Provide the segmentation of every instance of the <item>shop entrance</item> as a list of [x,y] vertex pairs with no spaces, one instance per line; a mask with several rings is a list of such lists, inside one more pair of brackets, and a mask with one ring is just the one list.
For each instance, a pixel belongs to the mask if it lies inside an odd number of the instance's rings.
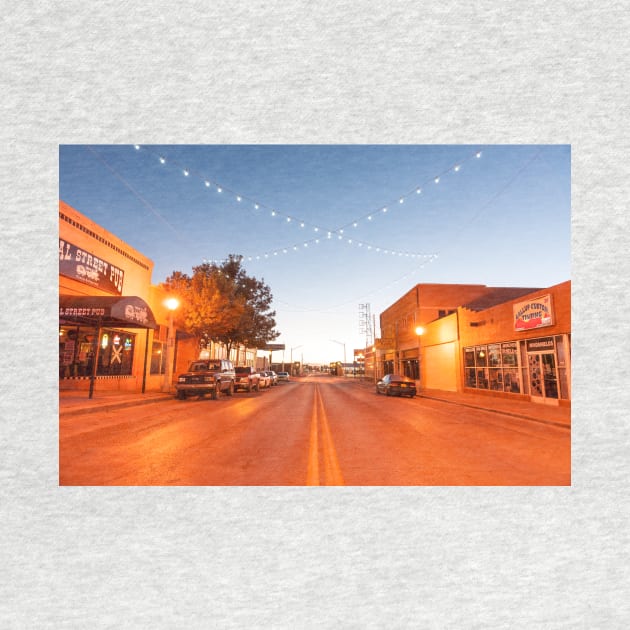
[[558,379],[555,356],[555,353],[537,353],[535,354],[529,353],[528,358],[530,385],[530,393],[533,401],[553,404],[557,404],[559,396],[558,387]]

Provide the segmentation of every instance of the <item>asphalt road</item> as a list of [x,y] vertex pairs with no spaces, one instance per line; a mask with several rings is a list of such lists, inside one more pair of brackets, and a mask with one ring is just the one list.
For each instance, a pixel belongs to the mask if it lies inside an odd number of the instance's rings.
[[166,401],[162,403],[60,418],[59,464],[61,485],[260,485],[268,486],[323,485],[570,485],[571,454],[569,430],[486,411],[420,398],[391,398],[377,395],[372,387],[329,377],[312,377],[298,382],[284,383],[258,393],[240,393],[228,397]]

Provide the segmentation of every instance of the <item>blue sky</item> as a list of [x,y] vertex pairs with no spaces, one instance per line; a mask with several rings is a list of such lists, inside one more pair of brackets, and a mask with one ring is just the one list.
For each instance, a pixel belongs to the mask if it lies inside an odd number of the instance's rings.
[[561,145],[61,145],[59,170],[61,199],[155,261],[153,284],[158,284],[175,270],[189,273],[205,260],[221,260],[229,254],[243,254],[246,272],[268,283],[274,297],[279,343],[286,343],[286,361],[293,347],[293,358],[315,363],[343,359],[343,343],[350,362],[353,348],[364,347],[365,337],[360,334],[359,304],[369,303],[378,325],[378,314],[418,282],[475,283],[497,286],[546,287],[570,279],[570,146]]

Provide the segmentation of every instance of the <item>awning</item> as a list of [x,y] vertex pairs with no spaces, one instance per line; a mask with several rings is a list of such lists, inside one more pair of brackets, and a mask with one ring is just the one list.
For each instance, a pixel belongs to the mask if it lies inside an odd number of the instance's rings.
[[138,296],[77,296],[59,295],[59,318],[61,323],[81,323],[106,327],[143,328],[156,329],[157,325],[153,314],[148,304]]

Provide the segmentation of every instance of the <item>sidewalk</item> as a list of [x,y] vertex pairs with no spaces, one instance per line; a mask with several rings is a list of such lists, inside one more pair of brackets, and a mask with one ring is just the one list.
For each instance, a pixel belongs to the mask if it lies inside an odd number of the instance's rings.
[[571,425],[571,408],[518,400],[512,400],[504,397],[470,393],[462,393],[437,390],[422,390],[418,393],[419,397],[436,400],[452,404],[489,411],[537,422],[554,425],[569,429]]
[[59,415],[76,415],[85,414],[95,411],[108,411],[133,406],[157,403],[169,400],[174,400],[174,395],[155,391],[143,393],[112,391],[95,391],[90,399],[87,391],[59,391]]

